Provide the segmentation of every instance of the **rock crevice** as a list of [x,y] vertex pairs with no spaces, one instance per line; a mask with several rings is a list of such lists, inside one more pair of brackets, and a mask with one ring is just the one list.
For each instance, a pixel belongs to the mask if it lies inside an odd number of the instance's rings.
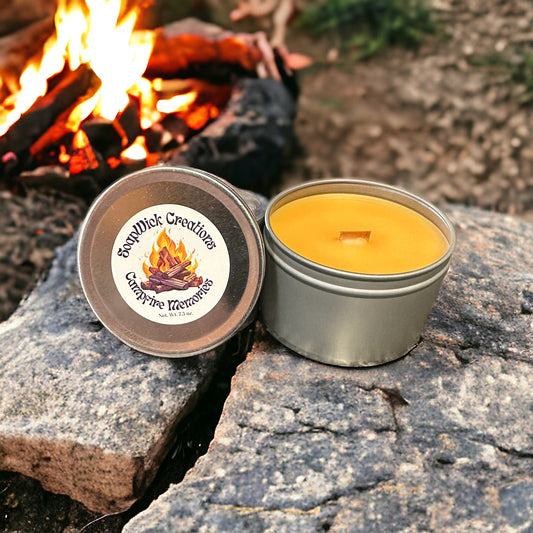
[[96,321],[83,295],[77,274],[76,259],[77,240],[73,239],[60,250],[48,275],[8,320],[0,326],[0,469],[16,471],[39,480],[47,490],[67,495],[98,512],[123,511],[141,496],[173,443],[175,427],[192,408],[214,374],[221,350],[180,361],[156,358],[139,353],[121,343]]
[[319,364],[294,354],[262,333],[238,370],[210,448],[178,485],[172,487],[145,511],[127,523],[124,533],[187,531],[203,528],[207,531],[372,531],[377,530],[502,531],[527,530],[532,527],[530,489],[532,428],[529,423],[533,399],[533,332],[529,315],[522,313],[524,282],[533,260],[531,225],[512,218],[467,208],[450,207],[448,211],[458,230],[458,245],[452,265],[418,346],[399,361],[373,368],[347,369]]

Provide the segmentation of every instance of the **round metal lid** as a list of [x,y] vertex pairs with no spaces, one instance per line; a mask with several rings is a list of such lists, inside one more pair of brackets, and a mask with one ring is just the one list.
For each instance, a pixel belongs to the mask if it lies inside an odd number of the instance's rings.
[[205,172],[185,167],[151,167],[125,177],[113,184],[94,201],[82,226],[78,248],[78,261],[81,284],[90,306],[106,328],[125,343],[142,352],[165,357],[185,357],[205,352],[223,343],[244,325],[255,308],[264,276],[265,254],[259,226],[251,211],[236,191],[225,181]]

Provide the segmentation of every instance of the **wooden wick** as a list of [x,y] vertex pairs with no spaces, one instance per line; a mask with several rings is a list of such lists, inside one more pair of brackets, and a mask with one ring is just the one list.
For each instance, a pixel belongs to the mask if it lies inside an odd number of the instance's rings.
[[363,230],[361,231],[340,231],[339,238],[340,241],[357,243],[368,242],[370,238],[371,232],[370,230]]

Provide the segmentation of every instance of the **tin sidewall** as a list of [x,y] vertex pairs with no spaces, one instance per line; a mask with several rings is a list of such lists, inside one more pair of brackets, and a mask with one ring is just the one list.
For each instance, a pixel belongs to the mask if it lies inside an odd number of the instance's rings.
[[[264,235],[267,261],[266,274],[261,295],[261,309],[262,319],[268,331],[283,344],[300,354],[323,363],[352,367],[378,365],[397,359],[407,353],[416,345],[449,267],[455,243],[455,231],[446,216],[433,206],[415,196],[398,189],[367,181],[342,179],[311,183],[288,190],[271,200],[266,212]],[[282,205],[302,196],[326,192],[347,192],[367,194],[397,201],[424,215],[439,227],[449,242],[449,249],[437,262],[412,272],[388,275],[369,275],[340,271],[319,265],[296,254],[283,245],[272,231],[269,221],[270,213]]]

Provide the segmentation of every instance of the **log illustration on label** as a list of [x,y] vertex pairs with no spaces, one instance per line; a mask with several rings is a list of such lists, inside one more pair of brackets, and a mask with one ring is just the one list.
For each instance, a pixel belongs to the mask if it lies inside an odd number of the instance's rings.
[[177,245],[168,235],[164,229],[163,229],[152,248],[148,261],[143,264],[143,271],[147,278],[146,281],[141,282],[141,288],[146,291],[154,291],[158,293],[174,290],[185,290],[191,287],[199,287],[203,282],[203,277],[196,275],[197,261],[193,258],[194,250],[189,255],[182,240]]

